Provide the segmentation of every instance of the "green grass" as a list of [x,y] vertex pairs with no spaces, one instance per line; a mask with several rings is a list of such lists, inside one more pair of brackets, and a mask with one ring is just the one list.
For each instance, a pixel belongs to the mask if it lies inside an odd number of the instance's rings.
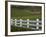
[[17,18],[15,19],[29,19],[34,20],[38,19],[36,18],[41,19],[41,13],[40,12],[42,11],[32,11],[28,9],[32,9],[30,8],[23,8],[25,9],[14,7],[16,8],[12,7],[14,8],[11,8],[11,18],[13,19]]
[[[10,26],[13,28],[11,28],[11,32],[16,32],[27,31],[38,31],[38,30],[26,28],[18,27],[14,26]],[[39,30],[43,29],[40,27],[39,27],[40,29]]]
[[32,29],[26,28],[18,27],[12,26],[11,25],[12,29],[11,27],[11,32],[15,32],[24,31],[37,31]]

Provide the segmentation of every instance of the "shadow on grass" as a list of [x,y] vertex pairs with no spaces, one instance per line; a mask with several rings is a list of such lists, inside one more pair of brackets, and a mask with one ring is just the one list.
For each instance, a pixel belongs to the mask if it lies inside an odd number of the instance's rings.
[[11,26],[11,32],[16,32],[27,31],[39,31],[37,30],[26,28],[19,27],[13,26]]

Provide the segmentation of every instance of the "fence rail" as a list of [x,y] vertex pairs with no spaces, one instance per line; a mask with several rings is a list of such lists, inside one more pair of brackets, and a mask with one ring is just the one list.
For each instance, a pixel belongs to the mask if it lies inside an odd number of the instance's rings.
[[[13,25],[13,24],[18,27],[29,28],[34,29],[41,29],[38,27],[42,27],[41,23],[42,25],[42,23],[43,22],[38,19],[34,20],[28,20],[30,19],[25,20],[19,19],[21,20],[14,19],[16,20],[11,19],[11,25]],[[32,25],[32,28],[31,27]],[[34,27],[36,28],[33,28]]]

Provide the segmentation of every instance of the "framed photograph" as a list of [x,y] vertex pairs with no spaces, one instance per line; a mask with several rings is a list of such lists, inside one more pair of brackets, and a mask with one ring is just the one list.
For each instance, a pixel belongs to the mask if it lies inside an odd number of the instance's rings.
[[5,21],[6,25],[5,24],[6,28],[5,26],[6,30],[5,28],[6,31],[6,35],[27,35],[40,34],[44,34],[45,32],[45,27],[44,29],[45,25],[45,12],[44,9],[45,11],[44,7],[46,5],[43,3],[30,2],[18,2],[14,1],[16,2],[7,2],[6,8],[7,7],[5,14],[6,13],[5,17],[6,15],[6,23]]

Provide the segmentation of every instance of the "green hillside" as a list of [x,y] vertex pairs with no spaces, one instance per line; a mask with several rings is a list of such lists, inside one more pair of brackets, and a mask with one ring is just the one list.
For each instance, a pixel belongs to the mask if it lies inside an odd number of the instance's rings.
[[[32,19],[37,19],[38,18],[41,19],[41,7],[36,7],[36,8],[35,7],[34,8],[29,6],[12,6],[12,8],[11,8],[11,18],[15,19],[16,18],[16,19],[31,19],[32,20]],[[35,9],[34,9],[35,8]]]

